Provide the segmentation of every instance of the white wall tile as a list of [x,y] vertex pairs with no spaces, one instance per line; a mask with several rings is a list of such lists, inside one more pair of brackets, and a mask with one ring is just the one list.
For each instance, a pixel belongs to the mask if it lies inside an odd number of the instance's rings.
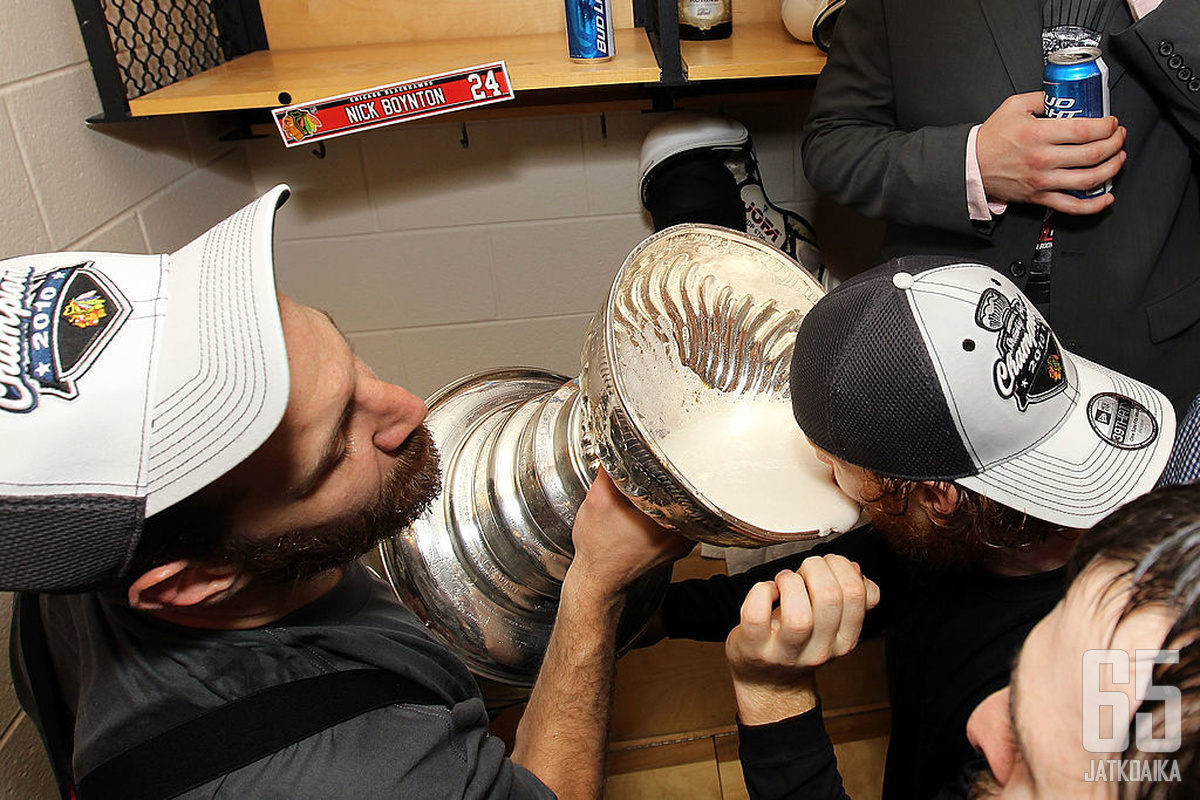
[[50,238],[40,213],[37,200],[28,176],[7,114],[0,113],[0,193],[4,197],[0,209],[0,258],[49,250]]
[[84,235],[113,216],[185,174],[191,167],[191,158],[181,120],[172,116],[127,123],[88,126],[83,119],[99,111],[99,103],[89,67],[82,66],[16,85],[3,94],[31,178],[46,217],[52,243],[59,247]]
[[247,160],[243,150],[237,149],[204,169],[195,170],[146,202],[138,211],[151,253],[169,253],[181,247],[251,201],[254,197]]
[[424,397],[459,378],[478,371],[516,366],[537,368],[575,378],[580,373],[580,358],[590,314],[559,317],[408,330],[396,332],[404,374],[398,381],[411,391]]
[[55,800],[58,795],[47,757],[35,727],[23,714],[17,725],[0,744],[0,797],[4,800]]
[[86,60],[86,53],[72,4],[69,0],[6,0],[0,8],[0,74],[0,85]]
[[[333,315],[344,332],[358,332],[445,323],[494,319],[497,313],[486,230],[470,228],[424,233],[393,233],[364,235],[332,239],[289,241],[276,244],[276,273],[280,289],[302,303],[323,309]],[[288,212],[287,204],[279,212]]]
[[402,358],[397,337],[398,332],[394,330],[368,333],[347,333],[346,337],[353,348],[356,356],[369,366],[376,375],[383,380],[406,387]]
[[792,148],[794,181],[795,189],[794,201],[798,204],[797,209],[806,219],[813,220],[816,214],[816,208],[819,198],[819,193],[809,182],[804,174],[800,152],[800,144],[802,140],[801,132],[811,104],[812,94],[811,90],[802,94],[795,108],[795,131],[794,144]]
[[609,217],[598,217],[574,221],[518,224],[497,227],[491,230],[496,286],[500,318],[507,319],[574,313],[590,313],[599,307],[607,296],[615,276],[627,256],[653,229],[639,214]]
[[145,254],[150,252],[142,231],[142,227],[136,213],[131,211],[104,225],[71,245],[69,250]]
[[582,118],[584,135],[589,209],[592,214],[644,213],[649,226],[649,213],[644,211],[640,199],[640,149],[648,131],[664,117],[659,115],[636,112],[605,114],[603,129],[599,113]]
[[342,137],[326,143],[326,157],[318,159],[309,145],[287,149],[277,135],[249,141],[245,145],[250,159],[256,191],[261,193],[280,183],[286,183],[292,188],[292,195],[277,220],[277,236],[283,239],[317,238],[375,232],[379,229],[368,197],[363,170],[359,136]]
[[459,125],[399,126],[362,135],[368,186],[381,226],[390,231],[536,219],[558,219],[584,215],[588,212],[580,121],[572,116],[509,121],[468,123],[469,148],[461,147]]

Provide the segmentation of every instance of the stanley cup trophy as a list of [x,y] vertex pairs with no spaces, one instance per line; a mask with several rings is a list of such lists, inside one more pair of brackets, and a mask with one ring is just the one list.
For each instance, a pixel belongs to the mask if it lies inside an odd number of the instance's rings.
[[[603,306],[590,322],[577,379],[533,369],[502,369],[468,375],[429,397],[427,425],[442,455],[443,489],[427,513],[381,545],[382,561],[394,591],[480,677],[486,696],[520,696],[534,681],[550,637],[562,581],[572,558],[571,527],[599,464],[642,511],[693,539],[718,545],[753,546],[819,538],[853,527],[860,507],[840,492],[792,418],[789,383],[791,353],[801,320],[824,290],[797,262],[756,238],[717,226],[686,224],[665,229],[642,242],[626,259]],[[621,647],[628,647],[660,602],[670,574],[669,567],[646,576],[631,590],[620,632]]]

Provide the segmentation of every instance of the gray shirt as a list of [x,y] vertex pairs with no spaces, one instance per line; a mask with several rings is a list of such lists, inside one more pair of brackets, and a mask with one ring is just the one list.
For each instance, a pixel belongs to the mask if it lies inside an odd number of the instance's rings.
[[201,713],[276,684],[340,670],[374,667],[398,674],[444,698],[444,705],[391,705],[361,715],[305,739],[188,793],[186,797],[384,798],[389,797],[551,798],[554,794],[526,770],[504,757],[504,744],[487,733],[488,717],[475,681],[459,660],[430,637],[413,613],[399,604],[383,582],[355,563],[336,588],[318,600],[271,625],[244,631],[209,631],[176,626],[108,602],[95,595],[43,596],[42,608],[51,654],[67,706],[75,712],[74,773],[77,779],[116,754]]

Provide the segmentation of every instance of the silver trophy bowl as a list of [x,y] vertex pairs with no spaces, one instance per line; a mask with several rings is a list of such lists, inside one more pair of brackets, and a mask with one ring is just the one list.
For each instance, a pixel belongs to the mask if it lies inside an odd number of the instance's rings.
[[[578,378],[520,367],[467,375],[430,396],[427,424],[442,455],[443,488],[428,513],[380,545],[383,566],[396,593],[481,679],[496,688],[532,686],[554,623],[561,583],[572,558],[571,527],[598,465],[642,511],[698,542],[749,547],[821,537],[851,528],[859,516],[859,506],[840,492],[793,421],[788,378],[792,347],[802,318],[824,291],[802,266],[760,240],[722,227],[693,224],[670,227],[646,239],[625,259],[607,299],[589,325]],[[643,577],[631,590],[618,638],[623,648],[634,640],[662,598],[671,571],[667,568]]]

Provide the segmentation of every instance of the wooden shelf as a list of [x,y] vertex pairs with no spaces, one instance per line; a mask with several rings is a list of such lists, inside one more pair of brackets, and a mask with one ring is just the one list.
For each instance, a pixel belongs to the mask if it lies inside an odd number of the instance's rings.
[[[309,101],[504,59],[516,94],[552,91],[559,96],[574,95],[569,102],[586,102],[589,91],[625,86],[638,87],[659,83],[662,73],[645,32],[639,28],[619,28],[615,31],[616,57],[603,64],[579,64],[568,60],[563,32],[267,50],[253,52],[128,102],[131,115],[137,117],[228,110],[264,109]],[[682,42],[681,47],[688,87],[708,81],[758,79],[818,74],[826,58],[814,45],[797,42],[777,19],[757,22],[738,22],[730,39],[708,42]]]
[[735,22],[732,35],[728,39],[712,41],[685,41],[680,44],[688,83],[713,80],[766,78],[818,74],[824,66],[826,57],[815,45],[800,42],[790,35],[779,20],[752,23]]
[[578,64],[568,60],[564,35],[557,33],[284,50],[265,50],[251,53],[128,102],[133,117],[224,110],[269,108],[326,97],[504,59],[515,92],[652,83],[659,81],[660,71],[649,42],[641,28],[615,30],[617,54],[611,61],[599,64]]

